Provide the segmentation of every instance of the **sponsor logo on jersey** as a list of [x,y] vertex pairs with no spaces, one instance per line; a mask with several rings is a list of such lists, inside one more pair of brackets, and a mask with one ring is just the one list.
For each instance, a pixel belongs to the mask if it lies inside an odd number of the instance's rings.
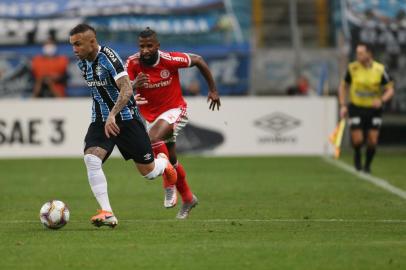
[[108,56],[112,62],[116,62],[117,60],[117,58],[113,51],[106,47],[104,47],[103,50]]
[[107,79],[105,79],[101,81],[97,80],[91,81],[87,81],[87,85],[90,87],[95,87],[104,86],[108,84],[108,83]]
[[187,59],[183,57],[175,56],[176,57],[172,57],[172,60],[179,62],[187,63],[189,61]]
[[172,82],[172,78],[171,78],[168,80],[161,81],[157,83],[152,83],[148,84],[145,88],[159,88],[169,86]]
[[161,78],[166,79],[170,76],[170,72],[166,69],[165,69],[161,71],[160,74]]
[[144,155],[144,160],[150,160],[152,156],[152,154],[148,153]]

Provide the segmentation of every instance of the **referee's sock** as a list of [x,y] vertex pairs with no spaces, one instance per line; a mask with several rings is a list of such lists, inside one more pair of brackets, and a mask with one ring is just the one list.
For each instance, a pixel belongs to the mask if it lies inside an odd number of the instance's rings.
[[357,171],[360,171],[362,169],[361,158],[361,145],[355,145],[353,146],[354,150],[354,166]]
[[164,141],[159,141],[151,144],[153,152],[156,158],[159,153],[163,153],[168,157],[169,157],[169,153],[166,145]]
[[368,146],[366,150],[366,159],[364,169],[364,171],[369,173],[371,171],[370,168],[372,161],[376,152],[376,147],[374,146]]

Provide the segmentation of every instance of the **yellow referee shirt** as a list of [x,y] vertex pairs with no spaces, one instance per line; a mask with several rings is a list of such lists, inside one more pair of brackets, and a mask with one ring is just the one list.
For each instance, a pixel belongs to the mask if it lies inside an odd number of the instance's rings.
[[383,93],[384,88],[393,84],[393,82],[391,78],[386,71],[384,65],[373,60],[371,67],[366,67],[357,61],[356,61],[349,64],[344,80],[348,84],[350,85],[350,102],[356,106],[365,107],[372,107],[373,100],[381,97]]

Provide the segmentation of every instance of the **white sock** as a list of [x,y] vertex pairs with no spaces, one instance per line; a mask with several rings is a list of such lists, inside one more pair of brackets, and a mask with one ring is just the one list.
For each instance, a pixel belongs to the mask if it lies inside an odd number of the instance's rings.
[[143,176],[149,180],[152,180],[157,177],[163,174],[165,169],[167,165],[168,160],[164,158],[156,158],[154,161],[154,169],[146,175]]
[[90,154],[86,154],[84,157],[84,161],[86,165],[87,169],[89,183],[93,193],[100,206],[102,210],[106,210],[107,211],[112,212],[108,196],[107,185],[107,181],[104,173],[102,169],[102,160],[98,157],[94,155]]

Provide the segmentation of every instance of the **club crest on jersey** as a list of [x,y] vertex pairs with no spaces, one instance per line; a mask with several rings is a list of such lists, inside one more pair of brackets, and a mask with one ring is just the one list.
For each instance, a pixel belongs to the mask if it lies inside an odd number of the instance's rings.
[[165,79],[169,77],[170,76],[170,72],[166,69],[165,69],[161,71],[160,74],[161,78]]
[[97,76],[101,76],[102,72],[102,70],[101,66],[97,65],[96,64],[95,71],[95,72]]

